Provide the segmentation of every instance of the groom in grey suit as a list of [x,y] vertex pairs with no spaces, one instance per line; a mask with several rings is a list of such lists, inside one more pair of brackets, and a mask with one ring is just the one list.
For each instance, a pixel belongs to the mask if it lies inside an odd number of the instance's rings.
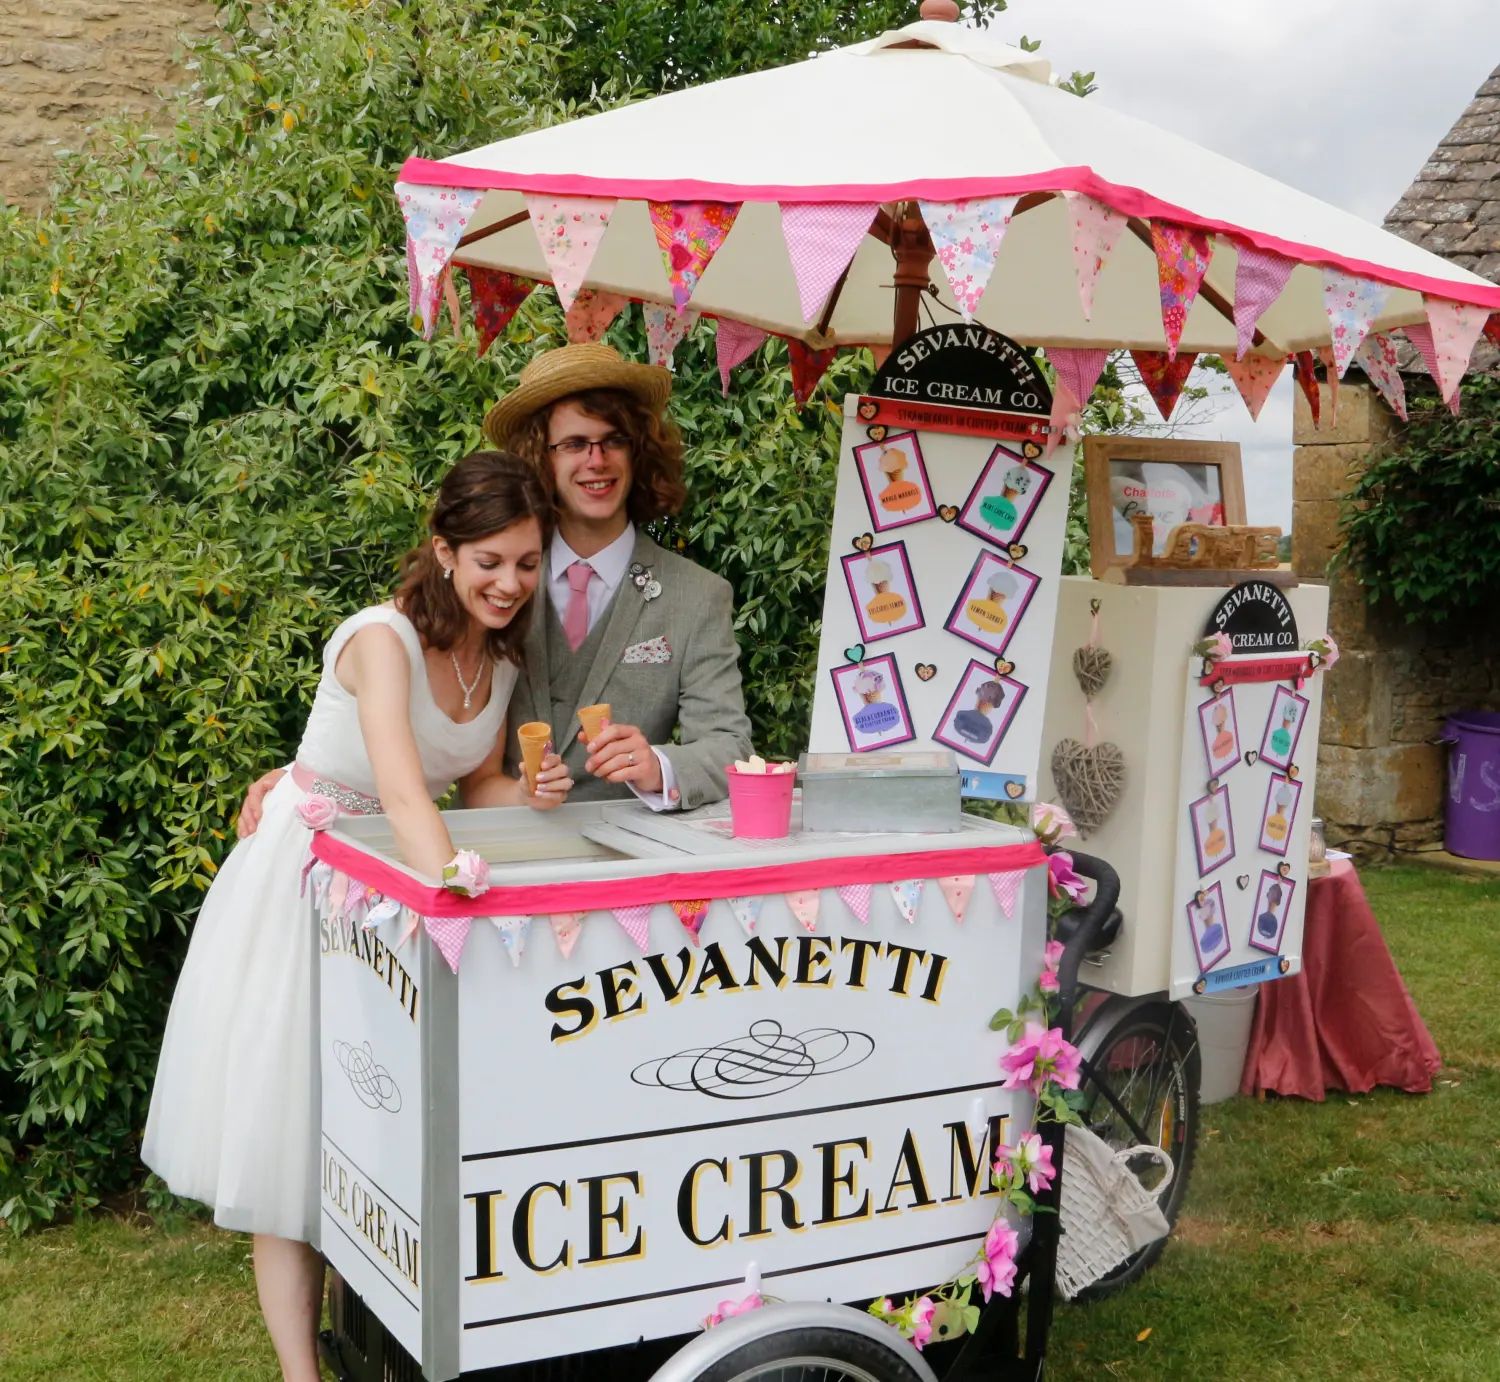
[[[485,418],[486,435],[499,447],[519,453],[553,479],[559,519],[542,575],[525,650],[525,667],[510,704],[506,770],[520,772],[516,726],[531,720],[547,721],[574,783],[571,800],[636,796],[656,810],[690,808],[725,797],[727,765],[751,752],[732,622],[732,591],[725,580],[658,545],[638,526],[677,510],[684,498],[681,443],[665,411],[672,378],[666,369],[626,362],[609,346],[582,343],[543,353],[524,368],[517,386]],[[609,725],[585,743],[577,709],[601,703],[610,705]]]

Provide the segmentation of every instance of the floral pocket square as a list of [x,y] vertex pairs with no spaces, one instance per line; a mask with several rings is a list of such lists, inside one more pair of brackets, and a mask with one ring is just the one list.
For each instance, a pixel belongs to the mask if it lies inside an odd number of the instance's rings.
[[621,659],[622,664],[641,664],[656,665],[670,663],[673,654],[665,637],[657,637],[646,641],[632,645],[626,649]]

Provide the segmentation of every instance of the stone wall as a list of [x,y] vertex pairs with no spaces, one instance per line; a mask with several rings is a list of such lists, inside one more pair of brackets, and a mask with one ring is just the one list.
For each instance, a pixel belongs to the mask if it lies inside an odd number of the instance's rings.
[[35,206],[47,193],[58,148],[78,146],[87,125],[125,110],[147,112],[158,106],[156,93],[179,75],[173,65],[178,35],[186,31],[204,32],[213,24],[214,6],[191,0],[0,0],[0,199]]
[[1398,609],[1369,606],[1353,578],[1328,564],[1339,543],[1338,519],[1343,497],[1375,449],[1399,443],[1402,425],[1369,384],[1342,385],[1336,425],[1314,430],[1306,403],[1298,394],[1295,421],[1293,563],[1302,579],[1330,580],[1330,627],[1341,649],[1340,663],[1326,675],[1316,810],[1324,818],[1329,840],[1367,858],[1441,848],[1445,750],[1436,742],[1448,714],[1461,709],[1500,709],[1500,614],[1488,630],[1467,624],[1461,629],[1407,622]]

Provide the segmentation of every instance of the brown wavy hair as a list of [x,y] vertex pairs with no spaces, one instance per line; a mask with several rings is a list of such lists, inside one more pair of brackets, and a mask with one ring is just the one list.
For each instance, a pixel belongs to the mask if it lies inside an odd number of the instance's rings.
[[[540,523],[544,554],[553,529],[555,516],[550,487],[540,482],[534,466],[514,453],[490,450],[472,453],[455,464],[440,484],[428,524],[431,534],[443,538],[453,551],[532,518]],[[410,620],[427,645],[440,649],[452,648],[462,636],[470,619],[430,542],[414,548],[403,557],[395,604]],[[529,599],[505,628],[487,631],[486,649],[490,657],[519,665],[535,599]]]
[[622,389],[598,388],[585,390],[559,398],[512,427],[508,439],[515,452],[533,464],[551,492],[554,488],[553,470],[548,445],[548,427],[552,411],[562,403],[573,403],[589,416],[609,424],[632,441],[632,485],[627,500],[627,515],[638,526],[678,512],[688,496],[683,477],[683,445],[676,425],[667,415],[655,413],[633,394]]

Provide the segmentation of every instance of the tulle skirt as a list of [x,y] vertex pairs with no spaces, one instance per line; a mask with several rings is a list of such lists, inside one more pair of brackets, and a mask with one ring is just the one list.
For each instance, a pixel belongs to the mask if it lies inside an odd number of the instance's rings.
[[314,973],[316,934],[300,880],[312,836],[294,811],[304,794],[287,775],[266,798],[260,829],[235,847],[215,878],[200,911],[170,1010],[143,1145],[143,1159],[175,1193],[210,1205],[220,1227],[318,1243],[318,1175],[319,1087],[315,1052]]

